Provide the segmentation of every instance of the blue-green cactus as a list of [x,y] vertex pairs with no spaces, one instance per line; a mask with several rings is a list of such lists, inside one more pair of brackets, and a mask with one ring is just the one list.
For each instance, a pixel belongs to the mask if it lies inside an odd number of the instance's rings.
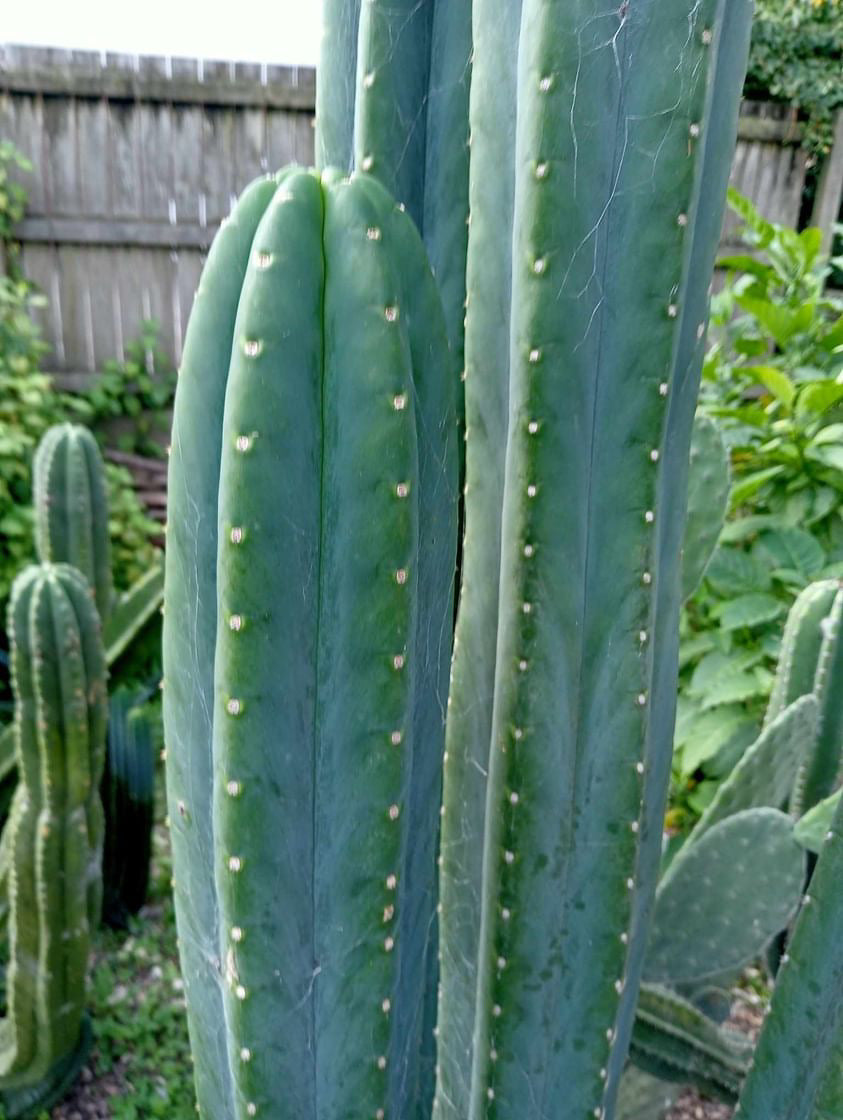
[[693,594],[700,582],[719,538],[726,515],[731,485],[731,476],[729,456],[722,433],[715,422],[703,413],[698,413],[693,424],[689,466],[688,509],[682,547],[682,596],[685,601]]
[[743,1120],[767,1120],[784,1116],[791,1120],[825,1120],[840,1103],[840,1058],[843,1051],[843,833],[843,803],[841,799],[816,866],[778,973],[772,1003],[755,1051],[752,1068],[742,1089],[737,1112]]
[[63,564],[27,568],[14,583],[9,610],[15,719],[14,729],[19,783],[1,843],[8,866],[9,964],[6,975],[7,1014],[0,1025],[0,1100],[11,1116],[44,1106],[80,1067],[90,1038],[85,1022],[87,968],[91,933],[100,919],[103,815],[98,791],[104,756],[106,676],[99,621],[86,580],[77,570]]
[[177,395],[171,464],[165,624],[165,718],[177,912],[201,1115],[211,1118],[411,1115],[432,1087],[425,1076],[422,1031],[435,905],[435,856],[456,543],[456,412],[442,311],[421,243],[409,220],[374,179],[292,170],[249,187],[214,244],[191,318]]
[[[721,221],[749,31],[749,3],[633,4],[597,10],[593,3],[526,0],[519,5],[475,0],[466,346],[467,491],[465,556],[448,732],[442,846],[442,994],[439,1011],[440,1076],[435,1111],[441,1119],[537,1117],[559,1099],[574,1116],[611,1110],[629,1039],[659,856],[662,816],[670,763],[675,690],[680,545],[685,510],[688,457],[707,313],[708,287]],[[496,340],[491,363],[476,360]]]
[[113,594],[108,523],[108,503],[104,463],[95,439],[90,430],[80,425],[65,423],[49,428],[40,441],[33,461],[33,487],[37,553],[43,563],[69,563],[82,572],[94,592],[98,613],[105,624],[111,611]]

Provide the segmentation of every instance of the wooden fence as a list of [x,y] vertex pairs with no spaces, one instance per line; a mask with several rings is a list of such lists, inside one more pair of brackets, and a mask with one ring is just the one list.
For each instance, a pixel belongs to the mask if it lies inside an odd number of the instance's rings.
[[[186,323],[204,256],[216,227],[241,189],[255,176],[294,160],[308,165],[313,159],[314,70],[247,64],[5,47],[0,55],[0,138],[10,138],[32,161],[35,171],[24,180],[30,196],[27,217],[19,226],[24,271],[49,297],[42,325],[53,352],[46,365],[71,385],[91,376],[108,359],[123,356],[127,342],[138,336],[143,319],[157,319],[163,351],[178,363]],[[771,219],[793,225],[798,220],[808,162],[793,114],[781,106],[747,103],[743,108],[732,182]],[[838,137],[815,211],[828,232],[838,212],[843,181],[843,129],[838,126]],[[731,249],[737,220],[729,216],[724,229],[724,243]]]
[[0,57],[0,138],[10,139],[32,162],[35,171],[22,179],[30,195],[27,216],[18,229],[24,271],[49,297],[42,326],[53,352],[45,364],[71,385],[101,368],[107,359],[123,357],[126,344],[138,336],[145,318],[159,322],[161,347],[176,363],[180,358],[185,326],[205,254],[216,229],[240,191],[255,176],[293,161],[312,163],[315,80],[313,69],[7,47]]

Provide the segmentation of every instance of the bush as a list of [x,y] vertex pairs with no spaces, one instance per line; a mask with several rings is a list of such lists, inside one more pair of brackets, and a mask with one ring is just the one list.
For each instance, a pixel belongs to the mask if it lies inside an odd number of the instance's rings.
[[843,106],[843,2],[839,0],[756,0],[750,56],[745,92],[750,97],[784,101],[800,109],[807,122],[807,145],[818,153],[826,152],[830,145],[834,111]]
[[843,302],[822,294],[829,265],[819,257],[820,231],[811,228],[800,233],[764,221],[746,200],[733,193],[730,202],[744,220],[743,240],[753,252],[721,261],[729,275],[725,288],[713,300],[710,350],[703,371],[701,407],[719,422],[730,450],[733,480],[729,517],[700,589],[689,602],[682,618],[680,697],[676,735],[674,824],[702,811],[722,778],[755,736],[769,695],[785,616],[797,593],[812,580],[843,575]]

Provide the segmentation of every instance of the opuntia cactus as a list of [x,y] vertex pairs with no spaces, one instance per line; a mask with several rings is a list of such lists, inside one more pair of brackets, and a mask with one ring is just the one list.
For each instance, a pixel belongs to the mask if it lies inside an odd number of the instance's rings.
[[86,580],[77,570],[63,564],[27,568],[14,582],[9,611],[15,717],[15,737],[19,782],[2,843],[8,852],[9,964],[6,977],[7,1007],[0,1061],[0,1097],[9,1116],[49,1104],[49,1097],[80,1067],[89,1037],[85,1024],[86,974],[91,933],[100,919],[103,814],[98,791],[104,756],[106,673],[98,617]]
[[94,592],[97,609],[104,625],[111,611],[113,592],[108,524],[108,500],[103,461],[95,439],[88,429],[80,425],[65,423],[50,428],[40,440],[33,462],[33,488],[36,519],[36,545],[39,558],[43,563],[69,563],[83,573]]
[[456,434],[455,391],[439,297],[413,224],[373,178],[291,170],[249,187],[213,246],[192,313],[176,400],[169,489],[164,701],[177,915],[201,1114],[207,1117],[413,1114],[433,1076],[424,1076],[422,1031],[435,913],[435,857],[456,544]]
[[839,1114],[843,1044],[843,825],[843,803],[841,799],[803,901],[788,947],[779,967],[771,1005],[754,1054],[752,1067],[739,1099],[740,1116],[746,1120],[768,1120],[772,1117],[786,1117],[790,1120],[818,1120]]
[[726,515],[731,484],[731,475],[729,457],[723,436],[716,423],[704,413],[698,413],[693,424],[689,466],[688,508],[682,546],[682,596],[685,601],[693,594],[700,582],[719,538]]

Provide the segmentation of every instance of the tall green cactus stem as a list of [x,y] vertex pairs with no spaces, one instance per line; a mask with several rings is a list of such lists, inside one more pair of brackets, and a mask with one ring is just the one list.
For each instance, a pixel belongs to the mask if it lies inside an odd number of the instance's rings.
[[843,586],[836,593],[830,612],[820,624],[822,639],[814,682],[814,692],[819,704],[819,716],[816,736],[810,743],[796,779],[791,800],[791,811],[799,817],[833,793],[843,777]]
[[324,15],[324,34],[317,86],[317,163],[322,167],[355,167],[374,175],[407,210],[420,230],[443,301],[447,330],[456,370],[462,370],[469,171],[468,108],[472,45],[470,0],[368,0],[361,8],[360,0],[327,0]]
[[93,434],[83,426],[67,423],[50,428],[39,443],[33,462],[33,483],[37,553],[43,563],[70,563],[84,574],[94,592],[98,612],[105,625],[111,609],[113,592],[108,524],[108,503],[103,460]]
[[[470,744],[448,746],[442,856],[453,894],[482,901],[471,1083],[468,1100],[441,1084],[437,1106],[442,1116],[538,1118],[559,1100],[572,1115],[611,1113],[630,1034],[659,856],[662,816],[670,764],[675,692],[680,542],[685,509],[688,456],[707,312],[707,292],[720,228],[748,41],[751,6],[741,0],[667,5],[644,1],[608,11],[583,0],[524,0],[519,41],[511,298],[503,306],[509,341],[509,428],[506,452],[497,656],[481,883],[468,882],[450,847],[470,802],[450,767],[458,746],[468,756]],[[453,702],[463,709],[476,698],[462,696],[455,664]],[[438,1031],[443,1053],[453,1043],[444,1017]],[[469,466],[466,519],[471,534],[472,473]],[[443,924],[443,959],[454,952]],[[484,826],[475,820],[465,826],[476,835]]]
[[[379,184],[365,174],[348,180],[293,170],[278,177],[258,223],[235,237],[236,290],[229,256],[213,253],[203,278],[177,395],[171,474],[174,492],[195,503],[199,486],[217,523],[217,566],[203,603],[183,577],[194,578],[196,521],[169,541],[165,633],[165,705],[177,903],[184,916],[211,847],[216,895],[206,900],[220,944],[203,948],[212,963],[187,983],[195,1034],[221,1046],[230,1078],[227,1100],[209,1093],[206,1052],[199,1110],[210,1118],[414,1115],[422,1090],[421,1029],[435,899],[435,855],[452,604],[457,479],[454,393],[441,305],[416,231]],[[206,632],[211,619],[217,629],[211,759],[201,725],[185,728],[181,713],[209,699],[207,667],[180,663],[187,626]],[[193,414],[196,397],[212,393],[217,407],[205,428]],[[200,343],[231,357],[202,368]],[[213,336],[201,305],[214,299]],[[205,456],[185,460],[183,439]],[[216,471],[219,497],[204,489]]]
[[7,1013],[0,1026],[0,1093],[41,1086],[48,1092],[58,1068],[79,1051],[84,1029],[86,973],[91,931],[98,924],[101,893],[102,808],[98,794],[104,754],[106,676],[99,622],[87,583],[78,571],[64,564],[28,568],[15,580],[9,609],[17,762],[21,781],[4,837],[9,859],[9,964],[6,977]]
[[465,1120],[468,1110],[473,1042],[485,806],[496,658],[504,463],[508,418],[509,372],[509,325],[512,261],[511,231],[514,210],[516,65],[521,13],[521,0],[473,0],[474,58],[471,83],[470,231],[467,262],[468,299],[465,320],[465,356],[466,488],[462,575],[446,729],[447,771],[441,833],[440,991],[438,1005],[438,1080],[433,1114],[439,1120]]
[[834,604],[839,585],[835,579],[813,582],[800,593],[790,610],[785,626],[774,685],[764,722],[766,726],[798,698],[813,691],[823,639],[823,623],[830,613]]
[[769,1120],[773,1117],[785,1117],[789,1120],[817,1120],[834,1098],[840,1079],[834,1075],[843,1047],[843,829],[843,803],[841,799],[777,975],[772,1003],[754,1054],[753,1065],[743,1089],[736,1114],[743,1120]]

